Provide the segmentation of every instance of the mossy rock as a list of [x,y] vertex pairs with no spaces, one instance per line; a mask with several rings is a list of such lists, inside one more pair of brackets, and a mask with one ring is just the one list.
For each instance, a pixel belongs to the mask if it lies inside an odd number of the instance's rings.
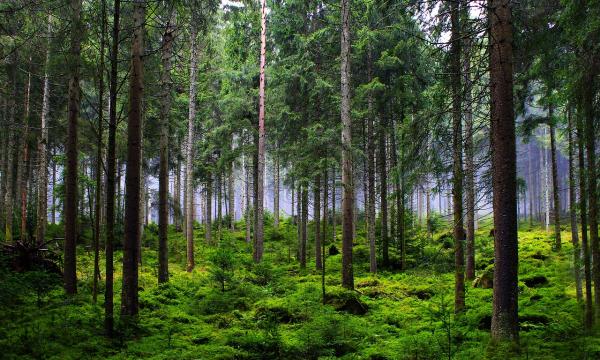
[[432,289],[428,286],[418,286],[405,292],[408,294],[407,295],[418,298],[420,300],[427,300],[431,299],[434,295],[434,293]]
[[478,276],[476,278],[473,282],[473,287],[486,289],[490,289],[493,288],[494,266],[492,265],[488,265],[484,271]]
[[330,293],[326,294],[325,300],[326,304],[332,305],[336,311],[349,313],[355,315],[363,315],[367,313],[368,309],[367,305],[363,303],[355,293],[348,291],[344,291],[342,292],[338,292]]

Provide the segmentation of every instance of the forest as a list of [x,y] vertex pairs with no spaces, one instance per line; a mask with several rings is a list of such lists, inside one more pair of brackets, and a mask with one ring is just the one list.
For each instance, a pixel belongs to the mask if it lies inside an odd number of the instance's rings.
[[1,0],[0,13],[0,359],[600,359],[600,272],[598,152],[596,144],[600,133],[600,0]]

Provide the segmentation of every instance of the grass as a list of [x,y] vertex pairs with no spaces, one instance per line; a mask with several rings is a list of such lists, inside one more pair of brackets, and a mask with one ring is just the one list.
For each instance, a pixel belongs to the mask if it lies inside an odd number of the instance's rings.
[[[422,231],[413,231],[409,240],[409,252],[412,268],[406,271],[381,271],[376,275],[368,273],[368,252],[363,230],[359,228],[355,253],[355,293],[340,288],[341,255],[327,256],[325,279],[329,304],[322,305],[321,272],[314,270],[314,253],[309,249],[310,262],[306,269],[300,269],[295,261],[295,228],[285,220],[278,231],[267,226],[265,262],[258,266],[252,263],[251,247],[244,242],[244,231],[223,231],[219,247],[205,247],[203,229],[195,230],[197,267],[190,273],[185,272],[185,242],[181,233],[170,230],[170,283],[157,286],[156,228],[146,228],[140,279],[140,314],[136,324],[129,327],[117,322],[118,336],[111,340],[103,336],[103,299],[101,294],[96,305],[91,303],[92,253],[81,245],[78,251],[79,294],[67,299],[60,286],[60,280],[39,273],[15,274],[3,267],[0,274],[0,352],[5,359],[79,359],[83,358],[114,359],[148,358],[153,359],[451,359],[600,359],[600,340],[597,333],[585,334],[582,329],[582,305],[576,301],[572,264],[572,248],[568,228],[563,233],[563,250],[559,253],[551,251],[552,237],[538,227],[521,226],[519,234],[520,250],[519,314],[521,318],[521,345],[518,352],[490,345],[489,320],[491,315],[492,289],[476,288],[467,283],[467,312],[458,318],[453,315],[453,253],[444,244],[443,227],[429,239]],[[491,262],[494,247],[485,222],[477,233],[477,271],[480,275]],[[115,253],[115,313],[119,312],[121,251]],[[367,313],[353,315],[348,303],[358,303]]]

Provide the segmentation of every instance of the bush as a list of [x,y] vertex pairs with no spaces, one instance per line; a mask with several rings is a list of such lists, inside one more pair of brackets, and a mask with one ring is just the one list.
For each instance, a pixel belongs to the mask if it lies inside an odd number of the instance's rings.
[[237,262],[236,260],[235,253],[228,246],[222,246],[210,255],[209,260],[210,264],[209,271],[211,277],[219,286],[222,292],[226,292],[226,285],[230,284],[233,282],[235,266]]

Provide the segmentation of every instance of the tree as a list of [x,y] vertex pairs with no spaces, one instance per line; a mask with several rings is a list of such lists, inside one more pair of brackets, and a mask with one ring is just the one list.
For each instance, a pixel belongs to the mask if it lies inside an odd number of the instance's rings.
[[256,226],[254,230],[254,248],[253,257],[255,262],[260,262],[263,256],[264,228],[263,212],[264,210],[264,180],[265,158],[265,127],[264,123],[265,119],[265,76],[266,54],[266,0],[261,0],[261,36],[260,59],[259,82],[259,105],[258,128],[257,160],[256,193]]
[[78,149],[77,145],[78,133],[78,123],[80,100],[79,70],[80,66],[81,38],[82,25],[81,20],[81,14],[82,0],[70,0],[71,18],[71,41],[68,62],[68,68],[70,72],[68,103],[68,127],[66,141],[66,166],[64,211],[65,233],[64,256],[64,287],[67,294],[71,295],[77,293],[76,256],[77,227],[78,177]]
[[113,337],[114,311],[114,263],[113,247],[115,240],[115,206],[116,160],[117,97],[119,36],[120,28],[120,0],[114,0],[114,8],[112,32],[112,40],[110,57],[109,112],[108,142],[107,147],[106,201],[106,232],[105,255],[105,297],[104,303],[105,313],[104,326],[106,334],[110,337]]
[[123,291],[121,309],[121,315],[127,317],[136,317],[139,309],[138,292],[138,268],[139,252],[138,243],[140,235],[140,199],[141,169],[142,127],[142,99],[144,86],[143,75],[143,65],[145,14],[146,0],[134,0],[133,19],[134,23],[131,50],[131,71],[129,85],[129,107],[127,141],[127,168],[125,184],[126,188],[125,220],[124,229],[125,237],[123,245]]
[[492,319],[491,333],[493,341],[518,341],[518,249],[516,207],[517,190],[516,185],[516,149],[513,95],[513,41],[511,17],[511,0],[489,0],[488,15],[490,26],[490,56],[491,116],[492,174],[494,229],[494,253],[495,257]]
[[340,109],[342,125],[342,185],[343,189],[342,202],[342,286],[349,289],[354,289],[354,282],[352,258],[353,233],[352,231],[354,200],[354,194],[352,152],[352,121],[350,111],[350,78],[351,74],[350,65],[350,0],[341,0],[341,48],[340,52],[341,70],[341,102]]
[[173,42],[175,28],[174,25],[174,7],[170,6],[167,17],[162,38],[162,63],[161,82],[162,86],[161,103],[161,121],[160,144],[159,177],[159,252],[158,256],[159,260],[158,282],[161,283],[167,282],[169,278],[168,259],[168,220],[169,222],[168,203],[169,171],[168,166],[169,154],[168,150],[169,144],[169,127],[171,100],[171,77]]

